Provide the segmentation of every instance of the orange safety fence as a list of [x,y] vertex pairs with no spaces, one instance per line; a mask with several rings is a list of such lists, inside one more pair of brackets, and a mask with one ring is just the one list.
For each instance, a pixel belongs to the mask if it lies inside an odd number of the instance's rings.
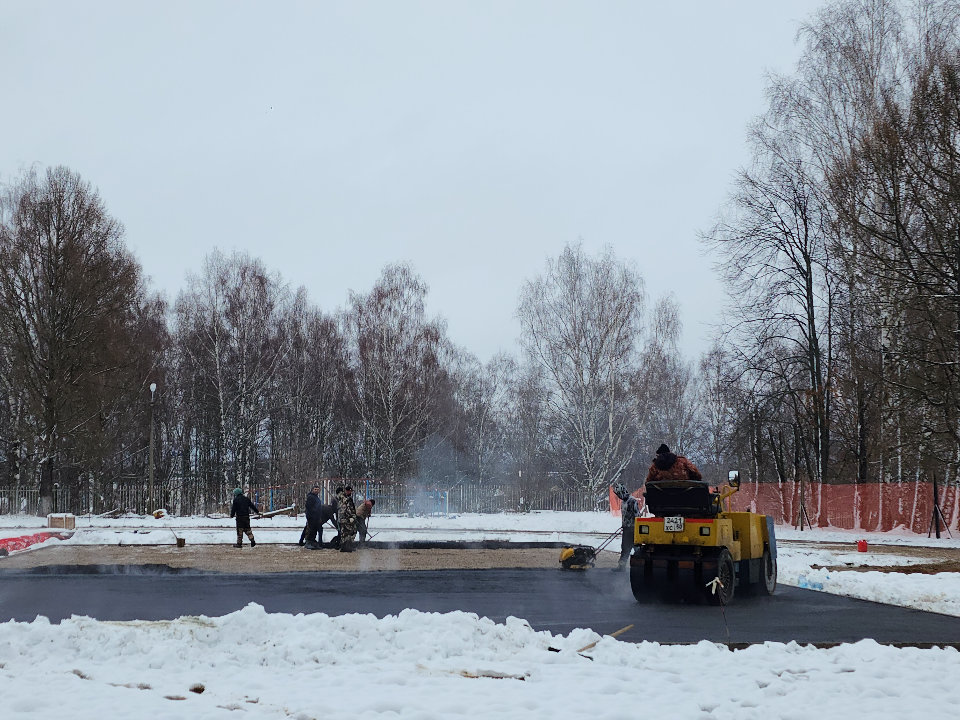
[[[804,483],[804,506],[810,522],[817,527],[883,532],[898,529],[925,534],[930,530],[933,511],[933,483],[920,481],[907,483],[827,485]],[[778,525],[797,525],[800,506],[800,482],[787,481],[782,483],[744,483],[740,491],[731,497],[730,510],[756,512],[771,515]],[[960,489],[955,483],[947,486],[939,485],[939,504],[949,529],[956,530],[960,519]],[[610,488],[610,506],[612,515],[620,515],[620,502]],[[632,493],[644,505],[642,488]]]

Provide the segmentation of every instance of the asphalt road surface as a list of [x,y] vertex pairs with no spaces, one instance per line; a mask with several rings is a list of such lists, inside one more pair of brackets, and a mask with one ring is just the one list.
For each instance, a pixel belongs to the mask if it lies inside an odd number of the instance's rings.
[[[342,614],[352,612],[371,613],[379,617],[409,608],[438,612],[464,610],[501,621],[509,615],[525,618],[535,629],[564,634],[580,626],[606,634],[632,623],[635,629],[621,636],[621,640],[670,642],[727,641],[721,609],[710,605],[638,604],[630,593],[628,575],[598,569],[577,573],[553,569],[453,570],[346,573],[329,572],[256,575],[214,574],[137,566],[113,567],[94,572],[67,567],[0,571],[0,620],[30,621],[40,614],[55,622],[75,614],[106,620],[162,620],[187,615],[221,616],[256,601],[269,612]],[[789,587],[779,587],[773,597],[740,597],[725,611],[732,643],[787,641],[828,643],[868,638],[891,643],[960,643],[960,619]]]

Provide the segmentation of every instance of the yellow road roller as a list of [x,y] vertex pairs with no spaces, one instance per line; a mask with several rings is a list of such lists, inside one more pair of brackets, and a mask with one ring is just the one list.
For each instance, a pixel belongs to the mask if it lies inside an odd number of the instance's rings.
[[769,595],[775,591],[777,578],[776,541],[773,520],[770,516],[748,512],[730,512],[729,499],[740,487],[739,473],[731,472],[728,483],[714,493],[708,483],[700,481],[651,481],[646,484],[644,494],[646,506],[653,517],[638,517],[635,524],[634,545],[630,558],[630,578],[633,595],[640,601],[677,598],[700,599],[726,605],[732,602],[735,594],[751,591]]

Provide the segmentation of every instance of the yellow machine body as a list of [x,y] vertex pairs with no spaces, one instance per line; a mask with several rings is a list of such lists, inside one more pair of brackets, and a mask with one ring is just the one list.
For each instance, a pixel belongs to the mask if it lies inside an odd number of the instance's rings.
[[630,558],[631,587],[637,599],[643,601],[649,597],[682,591],[685,595],[704,596],[712,602],[727,604],[734,599],[734,588],[755,589],[764,594],[772,594],[776,586],[776,540],[772,517],[755,513],[723,510],[724,501],[740,488],[738,476],[735,483],[714,493],[701,482],[673,482],[647,486],[645,497],[655,516],[637,518],[634,527],[634,546]]
[[594,566],[596,558],[596,549],[589,546],[579,545],[562,548],[559,561],[562,568],[568,570],[585,570]]
[[665,530],[665,519],[656,517],[650,518],[637,518],[635,524],[634,545],[679,545],[718,548],[727,548],[735,561],[760,558],[764,550],[770,543],[766,515],[746,512],[722,512],[716,518],[704,519],[684,518],[684,528],[678,532]]

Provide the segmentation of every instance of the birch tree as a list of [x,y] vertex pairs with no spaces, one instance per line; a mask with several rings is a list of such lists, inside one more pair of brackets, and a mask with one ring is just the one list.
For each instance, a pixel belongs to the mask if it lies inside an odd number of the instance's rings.
[[200,398],[213,410],[214,434],[222,490],[234,484],[244,486],[254,478],[263,448],[269,437],[266,423],[279,370],[289,346],[287,322],[290,293],[279,276],[268,272],[260,261],[239,252],[227,256],[215,250],[206,260],[202,274],[189,276],[187,288],[180,294],[176,304],[177,336],[187,374],[197,382]]
[[576,457],[578,485],[601,494],[628,466],[635,450],[633,439],[637,418],[630,387],[638,368],[638,344],[641,337],[645,287],[638,271],[629,263],[618,259],[608,247],[592,258],[579,245],[568,245],[557,259],[549,259],[544,273],[523,285],[517,313],[522,329],[521,343],[529,356],[543,367],[549,384],[548,404]]
[[383,473],[391,479],[400,478],[412,468],[415,457],[424,440],[436,427],[442,392],[449,391],[443,359],[448,350],[444,323],[427,317],[425,304],[428,287],[409,265],[388,265],[369,294],[351,293],[348,308],[343,317],[344,334],[347,339],[353,382],[348,385],[351,400],[364,429],[368,471]]
[[487,364],[482,364],[472,355],[465,357],[461,364],[457,378],[456,403],[463,417],[463,441],[464,451],[468,458],[471,473],[479,483],[490,480],[505,452],[505,443],[507,403],[511,384],[516,373],[516,361],[506,353],[498,353]]

